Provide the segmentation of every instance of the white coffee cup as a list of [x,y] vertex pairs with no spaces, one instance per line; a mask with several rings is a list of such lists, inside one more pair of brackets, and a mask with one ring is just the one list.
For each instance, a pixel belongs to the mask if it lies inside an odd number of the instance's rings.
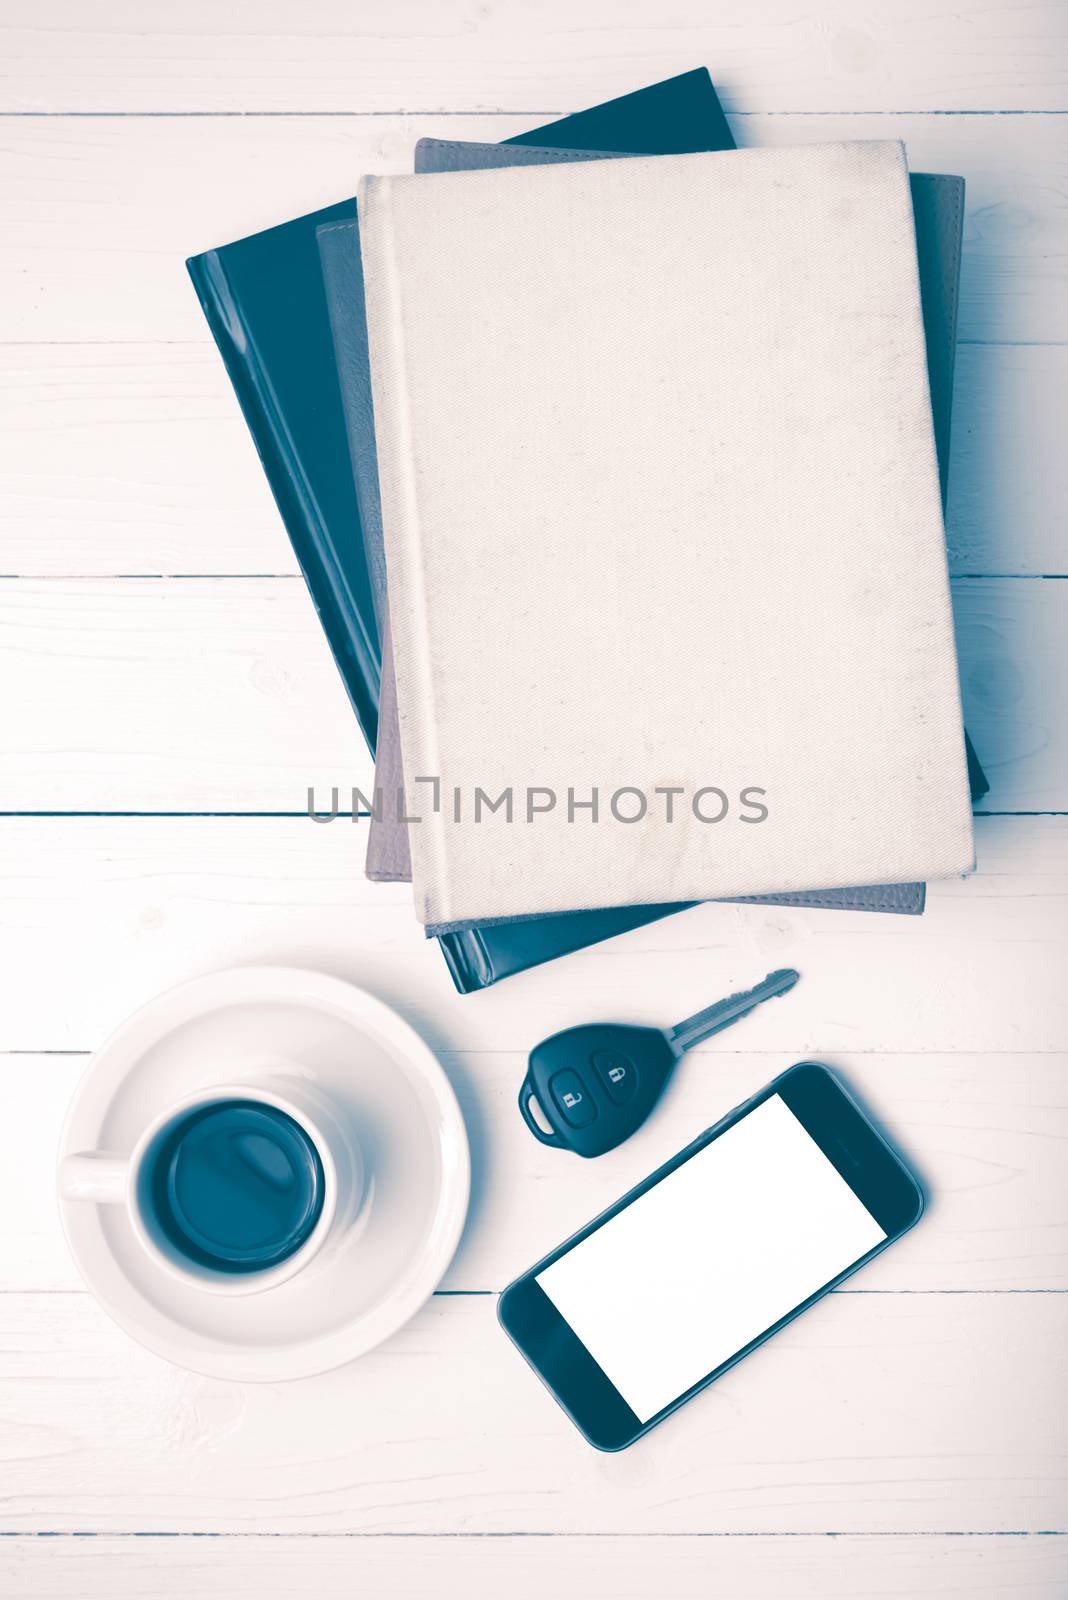
[[[59,1164],[58,1189],[62,1201],[124,1207],[130,1228],[146,1255],[163,1271],[190,1286],[218,1294],[245,1295],[262,1292],[288,1281],[314,1264],[317,1273],[355,1223],[365,1197],[363,1161],[355,1134],[317,1087],[296,1076],[271,1071],[190,1093],[161,1112],[144,1127],[128,1156],[100,1149],[67,1154]],[[259,1269],[230,1272],[202,1264],[180,1250],[160,1227],[148,1198],[146,1180],[155,1155],[172,1129],[202,1107],[229,1101],[252,1101],[285,1113],[303,1130],[318,1155],[322,1171],[322,1205],[313,1227],[301,1244],[281,1262]]]

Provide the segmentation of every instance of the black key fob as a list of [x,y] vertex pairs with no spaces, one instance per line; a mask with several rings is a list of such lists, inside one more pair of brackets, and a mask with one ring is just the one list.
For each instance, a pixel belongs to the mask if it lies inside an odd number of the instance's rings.
[[[799,979],[794,969],[779,969],[751,990],[730,996],[692,1015],[666,1033],[658,1029],[610,1023],[573,1027],[553,1035],[534,1048],[519,1095],[519,1108],[529,1129],[541,1143],[591,1158],[618,1146],[644,1122],[656,1102],[677,1059],[692,1046],[732,1025],[766,1000],[789,991]],[[530,1107],[536,1102],[549,1130],[535,1118]]]
[[[528,1070],[519,1094],[519,1108],[530,1131],[544,1144],[568,1149],[587,1159],[605,1153],[627,1139],[648,1116],[677,1060],[677,1053],[662,1030],[610,1024],[595,1024],[567,1029],[544,1040],[530,1054]],[[534,1099],[551,1131],[540,1125],[530,1108]]]

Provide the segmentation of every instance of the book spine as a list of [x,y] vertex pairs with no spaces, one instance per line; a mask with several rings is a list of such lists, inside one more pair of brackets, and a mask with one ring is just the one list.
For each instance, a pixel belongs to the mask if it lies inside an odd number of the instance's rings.
[[188,259],[187,269],[238,400],[301,569],[365,739],[373,753],[376,744],[380,674],[377,641],[370,638],[342,570],[334,558],[323,515],[303,469],[268,376],[231,287],[218,250]]
[[[952,394],[956,360],[959,299],[960,267],[963,244],[963,228],[965,179],[955,179],[955,206],[954,219],[955,249],[954,253],[955,271],[950,286],[950,348],[948,366],[948,383]],[[964,737],[970,789],[973,804],[978,802],[990,791],[990,784],[982,767],[966,728]],[[950,459],[949,447],[951,407],[947,407],[945,430],[945,457],[944,498],[948,499],[948,478]]]
[[441,803],[441,770],[434,707],[432,624],[427,599],[421,540],[405,344],[404,311],[395,245],[392,184],[389,178],[372,177],[362,180],[358,199],[364,272],[364,286],[383,525],[392,596],[399,596],[401,604],[391,604],[393,656],[401,715],[402,764],[407,786],[429,781],[434,784],[435,801],[410,837],[416,912],[422,924],[454,921],[449,902]]

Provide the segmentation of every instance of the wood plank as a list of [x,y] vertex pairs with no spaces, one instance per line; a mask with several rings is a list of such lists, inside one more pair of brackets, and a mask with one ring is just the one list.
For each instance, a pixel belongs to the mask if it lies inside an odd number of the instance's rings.
[[961,575],[1063,575],[1068,569],[1063,534],[1056,533],[1068,495],[1068,456],[1062,443],[1068,424],[1068,346],[962,346],[957,351],[947,531],[951,571]]
[[[1063,1148],[1068,1135],[1068,1054],[883,1055],[836,1051],[832,1059],[881,1120],[931,1190],[924,1222],[855,1281],[857,1290],[1068,1290],[1068,1204],[1063,1175]],[[467,1231],[442,1287],[462,1291],[496,1291],[790,1062],[782,1052],[738,1053],[719,1045],[688,1061],[653,1119],[628,1144],[591,1165],[565,1158],[533,1141],[517,1114],[515,1100],[527,1058],[518,1051],[450,1051],[442,1059],[460,1098],[472,1143],[475,1187]],[[11,1130],[0,1164],[0,1214],[20,1218],[0,1243],[0,1292],[81,1288],[56,1213],[53,1172],[62,1121],[87,1056],[0,1055],[0,1128]]]
[[[539,123],[536,113],[496,117],[442,116],[430,112],[418,116],[2,118],[0,178],[6,189],[5,228],[0,251],[0,341],[204,341],[204,324],[183,267],[185,256],[352,194],[362,172],[405,170],[416,138],[424,134],[495,140]],[[902,138],[915,170],[962,173],[969,182],[960,335],[965,341],[1063,342],[1068,340],[1068,209],[1063,202],[1068,175],[1066,116],[758,114],[736,125],[743,145],[806,143],[848,138]]]
[[777,1536],[730,1537],[645,1536],[528,1538],[509,1536],[363,1538],[253,1535],[212,1540],[89,1536],[49,1539],[12,1537],[0,1549],[0,1581],[9,1600],[136,1600],[171,1592],[194,1593],[203,1600],[262,1600],[311,1593],[319,1600],[351,1600],[354,1595],[389,1596],[391,1600],[438,1600],[441,1595],[464,1595],[469,1600],[543,1600],[544,1594],[593,1600],[707,1600],[711,1593],[737,1600],[888,1600],[889,1596],[997,1600],[1061,1600],[1068,1577],[1068,1536],[991,1537]]
[[606,1458],[585,1445],[504,1337],[490,1296],[435,1297],[401,1333],[357,1363],[313,1381],[287,1385],[238,1385],[185,1375],[134,1346],[85,1295],[5,1295],[0,1345],[0,1409],[4,1441],[0,1527],[8,1531],[149,1531],[401,1532],[530,1533],[1064,1531],[1068,1389],[1049,1380],[1068,1336],[1068,1295],[831,1295],[632,1451]]
[[[7,711],[0,743],[6,759],[0,810],[304,811],[310,784],[325,808],[333,785],[350,798],[353,783],[370,795],[372,766],[305,587],[298,578],[231,580],[0,580],[0,626],[6,643],[0,674]],[[1068,810],[1068,738],[1061,714],[1058,671],[1068,636],[1068,585],[1041,581],[960,580],[954,589],[966,721],[991,783],[984,810]]]
[[944,0],[857,10],[845,0],[827,0],[817,8],[768,0],[740,26],[737,11],[722,0],[676,0],[668,19],[655,0],[632,0],[623,13],[608,0],[551,0],[534,8],[517,0],[477,8],[457,0],[356,9],[341,0],[316,0],[297,9],[276,0],[223,15],[206,0],[189,0],[178,27],[170,7],[155,3],[95,8],[90,24],[74,0],[6,7],[0,101],[4,109],[56,111],[292,111],[416,109],[574,109],[707,62],[730,109],[852,110],[1066,108],[1064,10],[1051,0],[1019,8],[973,2],[963,9]]
[[58,575],[296,573],[298,566],[216,347],[204,345],[0,345],[0,436],[5,457],[0,502],[4,533],[1,563],[5,573]]
[[373,764],[302,580],[207,581],[7,581],[0,584],[0,627],[5,634],[4,682],[13,714],[3,739],[8,758],[3,790],[3,809],[304,811],[309,783],[333,785],[371,789]]
[[980,804],[984,810],[1054,811],[1063,809],[1061,771],[1063,761],[1068,775],[1068,741],[1062,739],[1061,683],[1065,672],[1060,663],[1068,636],[1068,587],[1062,582],[959,580],[953,583],[953,601],[964,717],[987,773],[990,791]]
[[416,926],[406,885],[370,885],[363,877],[360,827],[344,821],[321,827],[301,818],[42,818],[0,818],[0,965],[6,976],[0,1050],[94,1049],[124,1016],[156,992],[198,973],[238,964],[282,963],[335,972],[375,991],[405,1014],[438,1051],[523,1051],[554,1030],[598,1016],[663,1025],[786,964],[801,969],[805,979],[787,1001],[761,1008],[729,1042],[748,1051],[774,1051],[779,1061],[841,1054],[1063,1051],[1068,1007],[1063,974],[1068,912],[1068,818],[983,818],[977,829],[979,869],[975,877],[932,885],[923,918],[748,906],[700,906],[466,997],[455,995],[439,953]]
[[[215,347],[208,344],[0,345],[0,434],[9,457],[0,486],[4,570],[18,575],[229,574],[296,573],[297,566]],[[968,575],[1043,575],[1068,571],[1060,521],[1068,489],[1063,397],[1068,391],[1068,346],[964,346],[959,350],[948,523],[951,570]]]

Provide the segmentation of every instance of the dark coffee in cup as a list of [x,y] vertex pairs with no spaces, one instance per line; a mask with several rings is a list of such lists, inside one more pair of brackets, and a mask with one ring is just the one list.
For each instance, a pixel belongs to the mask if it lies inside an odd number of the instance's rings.
[[324,1207],[324,1172],[319,1153],[305,1129],[290,1114],[264,1101],[231,1098],[200,1105],[165,1128],[146,1154],[138,1179],[139,1198],[146,1219],[173,1251],[198,1267],[225,1274],[247,1274],[278,1266],[301,1248],[313,1231]]

